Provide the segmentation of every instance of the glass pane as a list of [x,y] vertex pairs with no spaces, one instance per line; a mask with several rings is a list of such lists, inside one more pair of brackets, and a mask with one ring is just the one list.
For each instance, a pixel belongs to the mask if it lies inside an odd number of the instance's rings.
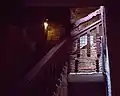
[[83,46],[87,45],[87,35],[83,35],[85,36],[80,37],[80,48],[85,47]]

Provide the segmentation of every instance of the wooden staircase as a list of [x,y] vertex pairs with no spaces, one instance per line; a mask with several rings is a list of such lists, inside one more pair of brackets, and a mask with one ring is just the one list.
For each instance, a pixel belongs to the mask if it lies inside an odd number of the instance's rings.
[[[102,48],[100,48],[101,52],[101,54],[98,49],[96,53],[97,53],[96,58],[100,60],[99,55],[100,53],[102,60],[102,71],[100,68],[99,62],[97,62],[94,64],[95,68],[91,69],[92,68],[88,68],[87,72],[85,68],[78,69],[82,66],[77,66],[81,64],[75,64],[75,62],[71,63],[70,60],[70,56],[71,52],[70,48],[71,48],[73,42],[86,34],[90,34],[91,30],[95,28],[99,29],[100,25],[103,24],[102,18],[91,25],[80,31],[76,33],[73,33],[72,36],[69,37],[62,41],[51,49],[43,58],[43,59],[38,62],[24,77],[23,79],[16,83],[10,91],[11,96],[108,96],[107,87],[107,81],[105,67],[105,62],[106,58],[104,56],[103,51],[104,53],[106,49],[104,47],[105,42],[103,37],[102,40]],[[100,14],[100,9],[94,12],[96,13],[88,16],[89,17],[88,20],[95,16]],[[78,55],[81,50],[80,50],[75,53],[77,60],[79,60],[78,63],[80,60],[80,55]],[[90,47],[91,46],[87,46],[87,51],[90,51],[90,52],[87,52],[87,56],[88,58],[90,54],[91,55]],[[98,44],[97,48],[99,48],[99,38],[97,38],[96,40],[97,46]],[[83,20],[79,22],[86,22],[86,20],[82,19]],[[87,44],[91,42],[88,39]],[[77,26],[79,25],[77,22]],[[72,67],[70,66],[73,65]],[[76,54],[77,52],[77,56]]]
[[[105,56],[104,58],[105,51],[103,51],[105,46],[108,46],[103,42],[106,42],[105,39],[106,38],[104,34],[105,34],[103,15],[103,11],[102,6],[101,8],[91,13],[87,16],[76,21],[75,25],[75,29],[72,31],[73,41],[72,51],[70,55],[70,68],[71,70],[69,75],[68,76],[68,96],[109,96],[107,86],[108,88],[108,83],[107,79],[108,75],[106,75],[105,62],[103,61],[107,60]],[[99,19],[86,27],[82,29],[79,29],[82,27],[78,27],[82,24],[89,21],[95,16],[96,16],[99,15],[100,19]],[[82,42],[81,37],[85,36],[88,37],[83,39],[84,43],[80,42],[81,40]],[[91,40],[90,36],[93,36],[93,45],[91,44]],[[93,47],[94,44],[94,49]]]

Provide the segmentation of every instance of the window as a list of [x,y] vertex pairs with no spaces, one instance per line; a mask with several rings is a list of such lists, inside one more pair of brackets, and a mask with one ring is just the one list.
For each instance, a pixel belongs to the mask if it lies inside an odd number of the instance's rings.
[[87,34],[81,37],[80,38],[80,48],[81,48],[86,45],[87,45]]
[[94,40],[93,36],[90,36],[90,41],[91,47],[93,45],[94,41]]

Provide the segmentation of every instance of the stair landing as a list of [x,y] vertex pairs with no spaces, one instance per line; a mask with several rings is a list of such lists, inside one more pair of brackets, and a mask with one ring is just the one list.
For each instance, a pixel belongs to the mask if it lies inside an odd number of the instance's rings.
[[104,82],[104,75],[101,73],[70,73],[68,76],[68,82]]

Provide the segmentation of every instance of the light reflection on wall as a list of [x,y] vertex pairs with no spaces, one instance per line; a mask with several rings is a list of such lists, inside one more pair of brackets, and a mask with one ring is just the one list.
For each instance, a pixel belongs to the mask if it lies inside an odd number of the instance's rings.
[[54,41],[59,40],[61,35],[59,30],[59,28],[60,30],[59,25],[55,24],[50,24],[48,27],[47,36],[47,40],[52,41]]

